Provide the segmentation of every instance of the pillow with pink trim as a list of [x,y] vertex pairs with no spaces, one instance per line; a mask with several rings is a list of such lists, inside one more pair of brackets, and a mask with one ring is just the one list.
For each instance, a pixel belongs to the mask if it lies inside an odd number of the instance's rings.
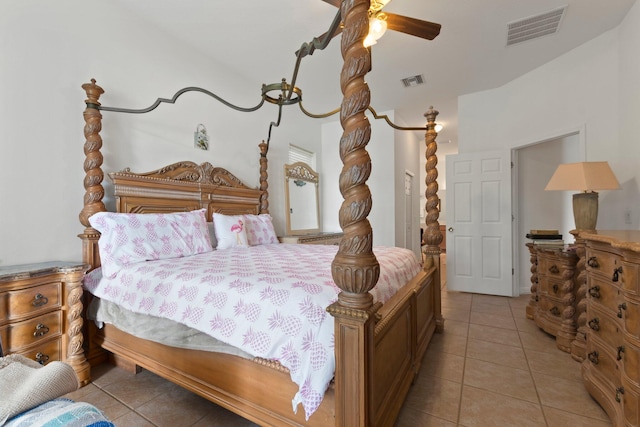
[[247,214],[244,217],[248,243],[251,246],[278,243],[279,242],[272,223],[272,217],[268,214],[253,215]]
[[217,249],[225,249],[240,246],[249,246],[246,233],[244,215],[226,215],[214,212],[213,217],[214,228],[217,241]]
[[204,208],[189,212],[162,214],[143,214],[100,212],[93,214],[89,219],[90,225],[101,233],[98,243],[102,267],[102,272],[105,277],[113,278],[123,267],[144,261],[182,257],[212,251],[212,246],[208,231]]

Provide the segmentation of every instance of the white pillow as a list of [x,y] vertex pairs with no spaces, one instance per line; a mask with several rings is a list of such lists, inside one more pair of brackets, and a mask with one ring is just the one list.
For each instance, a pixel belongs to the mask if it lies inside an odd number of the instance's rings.
[[150,260],[175,258],[213,251],[206,223],[205,208],[195,211],[179,213],[163,214],[139,214],[100,212],[93,214],[89,219],[90,225],[101,233],[98,243],[100,253],[103,276],[112,278],[124,267],[136,263]]
[[248,214],[244,215],[245,225],[248,242],[250,246],[279,243],[277,236],[272,223],[272,217],[268,214],[253,215]]
[[247,236],[244,221],[244,215],[226,215],[218,213],[213,213],[213,220],[217,242],[217,249],[224,249],[239,246],[248,246]]

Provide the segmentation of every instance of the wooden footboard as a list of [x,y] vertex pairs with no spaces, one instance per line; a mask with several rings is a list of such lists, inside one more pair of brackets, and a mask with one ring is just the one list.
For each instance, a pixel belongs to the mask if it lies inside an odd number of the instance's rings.
[[[177,348],[138,338],[124,332],[111,325],[105,325],[104,329],[98,331],[92,342],[112,353],[117,365],[136,373],[139,367],[146,369],[252,421],[264,426],[327,426],[340,425],[335,418],[335,395],[333,387],[329,388],[319,409],[306,422],[302,408],[298,409],[297,414],[293,412],[291,401],[297,390],[287,371],[276,363],[259,360],[250,360],[232,355]],[[379,308],[375,316],[374,349],[372,353],[372,389],[370,397],[370,406],[373,410],[371,425],[382,426],[393,425],[420,365],[420,361],[436,328],[435,314],[433,307],[436,268],[422,271],[388,302]],[[346,403],[348,412],[354,410],[357,403],[347,399]]]
[[258,424],[268,426],[315,426],[322,427],[334,425],[334,394],[332,389],[328,390],[321,405],[307,423],[304,412],[301,406],[295,414],[292,408],[292,399],[297,391],[297,385],[292,382],[286,369],[278,369],[277,364],[263,363],[228,354],[176,348],[135,337],[122,331],[111,325],[105,325],[96,338],[97,343],[114,354],[121,367],[138,366],[148,370]]

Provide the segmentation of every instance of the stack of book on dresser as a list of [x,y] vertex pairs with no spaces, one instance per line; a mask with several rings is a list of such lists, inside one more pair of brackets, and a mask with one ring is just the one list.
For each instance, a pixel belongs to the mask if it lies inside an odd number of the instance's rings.
[[525,236],[531,240],[534,245],[542,246],[555,247],[564,247],[564,242],[562,234],[559,233],[559,230],[552,229],[552,230],[537,229],[533,229]]

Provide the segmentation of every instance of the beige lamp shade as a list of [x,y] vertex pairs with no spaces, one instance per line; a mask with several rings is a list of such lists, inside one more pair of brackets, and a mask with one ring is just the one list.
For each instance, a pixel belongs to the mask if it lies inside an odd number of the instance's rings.
[[544,190],[575,190],[583,192],[573,195],[573,210],[576,229],[581,230],[595,230],[598,212],[598,193],[594,190],[614,190],[620,188],[619,184],[607,162],[578,162],[580,163],[560,164]]
[[577,163],[560,164],[544,190],[574,190],[586,192],[601,190],[613,190],[621,188],[613,172],[607,162],[581,162]]

